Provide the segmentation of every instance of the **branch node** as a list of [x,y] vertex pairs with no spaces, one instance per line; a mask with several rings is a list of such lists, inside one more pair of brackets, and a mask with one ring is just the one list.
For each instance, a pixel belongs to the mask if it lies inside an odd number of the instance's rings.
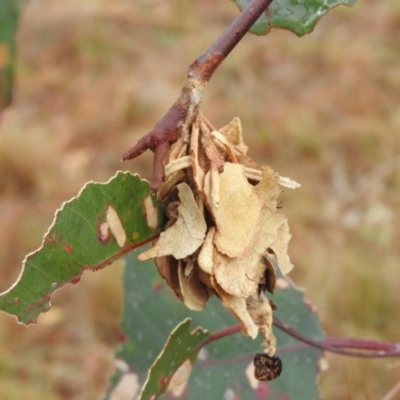
[[153,179],[151,185],[151,190],[157,193],[164,178],[164,160],[172,144],[176,142],[184,130],[193,123],[198,112],[205,86],[221,63],[266,9],[272,0],[253,0],[211,46],[191,64],[187,73],[188,79],[177,100],[157,124],[154,129],[141,138],[133,147],[125,152],[122,156],[123,162],[137,157],[149,149],[154,152],[153,173]]

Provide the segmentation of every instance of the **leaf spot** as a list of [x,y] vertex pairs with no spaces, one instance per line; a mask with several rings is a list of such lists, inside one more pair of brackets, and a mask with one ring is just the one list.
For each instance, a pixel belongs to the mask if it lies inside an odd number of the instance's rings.
[[163,289],[163,285],[160,281],[159,283],[157,283],[153,286],[153,290],[157,293],[161,292]]
[[168,376],[164,375],[159,379],[159,385],[160,387],[165,386],[168,381]]
[[65,243],[64,248],[69,254],[72,254],[73,253],[73,249],[72,245],[68,244],[66,244]]
[[139,232],[134,232],[132,235],[132,240],[135,241],[140,237],[140,236]]
[[126,234],[118,215],[116,211],[113,207],[109,206],[107,209],[107,214],[106,219],[110,229],[116,240],[118,245],[121,247],[123,247],[126,241]]
[[236,398],[235,393],[231,388],[227,388],[227,389],[224,394],[223,397],[224,400],[235,400]]
[[153,201],[151,196],[147,196],[144,200],[144,204],[147,222],[148,226],[152,229],[153,229],[157,228],[158,224],[158,211],[156,207],[154,206]]
[[318,365],[319,371],[323,372],[329,369],[329,364],[327,359],[323,357],[321,357],[318,361]]
[[108,222],[102,222],[98,227],[98,237],[103,244],[107,243],[111,235],[110,233],[109,226]]
[[209,354],[207,350],[208,349],[202,348],[201,348],[198,354],[198,359],[202,361],[204,361],[209,358]]
[[70,282],[72,284],[76,284],[80,281],[81,277],[81,274],[71,279]]

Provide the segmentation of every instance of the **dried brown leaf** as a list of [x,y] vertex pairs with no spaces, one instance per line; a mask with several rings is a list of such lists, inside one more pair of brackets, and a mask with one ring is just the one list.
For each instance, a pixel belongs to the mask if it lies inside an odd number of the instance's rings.
[[214,242],[220,253],[233,257],[240,257],[246,253],[249,249],[254,232],[259,222],[261,211],[261,202],[253,186],[249,184],[244,174],[244,167],[238,164],[224,163],[224,172],[220,174],[219,185],[219,206],[216,207],[213,200],[212,186],[210,182],[210,173],[207,173],[205,181],[205,188],[206,202],[215,222],[217,231],[215,235]]
[[155,258],[155,263],[158,271],[162,278],[166,281],[168,285],[173,291],[178,298],[183,301],[183,296],[180,288],[180,284],[178,274],[178,261],[171,256],[165,256],[161,257]]
[[274,267],[272,263],[268,257],[268,253],[267,253],[261,258],[260,263],[261,263],[265,266],[265,270],[261,279],[258,286],[258,291],[259,293],[263,292],[268,291],[272,294],[273,294],[276,284],[276,272]]
[[213,271],[218,284],[227,292],[233,295],[246,298],[252,295],[258,291],[258,284],[265,270],[265,266],[260,261],[268,247],[277,240],[278,231],[281,225],[286,222],[286,218],[282,215],[271,211],[268,207],[263,207],[260,220],[252,237],[249,244],[248,251],[241,257],[228,257],[215,250],[213,255],[214,265]]
[[244,325],[243,330],[243,334],[250,337],[254,340],[256,338],[258,333],[258,329],[247,309],[246,299],[239,297],[231,295],[227,293],[219,286],[217,282],[213,282],[214,288],[217,294],[226,307],[228,307]]
[[214,246],[213,242],[215,231],[215,227],[211,227],[207,233],[206,237],[204,241],[201,249],[198,256],[198,262],[199,268],[203,271],[208,274],[213,274],[213,266],[214,262],[213,260]]
[[169,176],[166,180],[161,186],[159,194],[160,199],[164,200],[178,183],[184,180],[185,176],[185,174],[183,170],[179,170]]
[[203,190],[204,179],[205,173],[200,165],[199,156],[199,128],[197,124],[193,124],[192,128],[192,132],[190,140],[190,155],[192,164],[193,174],[193,178],[196,184],[199,191]]
[[279,174],[274,171],[271,167],[267,166],[262,166],[262,180],[255,186],[255,190],[261,201],[268,207],[272,210],[275,211],[277,207],[277,199],[282,191],[279,185]]
[[256,294],[247,298],[246,303],[248,312],[254,322],[258,328],[260,333],[264,338],[263,346],[266,353],[271,356],[275,354],[276,348],[276,339],[272,331],[272,326],[273,318],[272,309],[270,303],[263,293],[259,294],[261,295]]
[[291,235],[289,231],[289,226],[287,221],[285,217],[285,222],[280,226],[278,230],[278,234],[274,242],[269,246],[274,252],[277,258],[278,262],[279,268],[283,274],[287,274],[293,269],[293,265],[290,260],[288,253],[288,244],[291,238]]
[[245,144],[243,140],[241,121],[238,117],[235,117],[230,123],[219,130],[219,132],[223,134],[228,140],[234,148],[242,154],[246,154],[249,148]]
[[240,258],[231,258],[220,253],[215,248],[214,253],[214,266],[213,270],[215,278],[219,285],[228,293],[235,296],[245,298],[253,294],[257,291],[259,281],[265,269],[265,267],[259,263],[259,259],[258,254],[253,254],[253,252],[249,251],[248,255]]
[[261,167],[248,156],[243,154],[241,154],[237,156],[237,160],[238,162],[246,167],[256,170],[261,170]]
[[197,206],[191,188],[185,183],[180,183],[177,187],[179,196],[181,203],[178,207],[178,218],[174,224],[165,231],[161,233],[159,238],[155,245],[149,250],[139,255],[138,260],[143,261],[152,258],[168,255],[172,255],[177,259],[182,259],[194,253],[202,244],[205,236],[207,227],[203,215]]
[[179,261],[178,273],[181,292],[183,297],[184,302],[188,308],[195,311],[199,311],[203,310],[206,305],[209,296],[208,292],[199,278],[195,270],[188,276],[185,273],[185,265],[183,261]]
[[[224,159],[229,162],[236,163],[238,162],[234,149],[224,135],[219,132],[220,131],[213,130],[211,133],[211,138],[212,136],[213,140],[221,152],[224,156]],[[238,153],[237,150],[236,153]]]
[[224,159],[217,145],[212,139],[211,133],[204,122],[200,123],[201,130],[201,134],[200,139],[201,145],[209,161],[210,165],[214,165],[221,173],[223,169]]

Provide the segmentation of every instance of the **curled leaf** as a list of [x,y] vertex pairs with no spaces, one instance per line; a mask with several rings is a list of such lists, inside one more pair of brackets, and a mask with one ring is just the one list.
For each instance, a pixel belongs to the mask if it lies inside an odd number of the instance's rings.
[[167,282],[168,285],[173,291],[178,298],[183,301],[183,296],[181,291],[179,278],[178,273],[178,263],[180,262],[171,256],[164,256],[155,258],[155,263],[158,271],[163,279]]
[[200,280],[197,274],[197,271],[193,271],[190,275],[186,276],[183,262],[179,262],[178,274],[179,278],[180,287],[183,298],[183,300],[188,308],[192,310],[199,311],[203,310],[210,296],[208,292],[203,284]]

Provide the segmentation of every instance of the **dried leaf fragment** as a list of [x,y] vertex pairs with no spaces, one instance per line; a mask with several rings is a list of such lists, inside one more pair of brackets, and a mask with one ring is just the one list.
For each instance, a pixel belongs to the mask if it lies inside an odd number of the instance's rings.
[[291,238],[291,235],[289,231],[289,226],[287,221],[285,217],[285,221],[282,224],[278,229],[277,236],[274,242],[270,246],[277,258],[278,262],[279,268],[283,274],[287,274],[293,269],[293,265],[290,260],[288,253],[288,244]]
[[254,187],[247,180],[244,174],[244,167],[239,164],[225,163],[223,173],[220,174],[219,185],[219,207],[215,207],[210,179],[209,171],[206,176],[204,191],[206,197],[206,201],[211,212],[216,225],[216,231],[214,242],[220,253],[233,257],[239,257],[246,253],[250,247],[250,243],[259,220],[262,206]]
[[183,262],[179,260],[179,265],[178,272],[180,287],[183,298],[183,300],[188,308],[195,311],[199,311],[203,310],[209,298],[209,294],[200,280],[198,276],[196,270],[188,276],[185,274]]
[[258,287],[258,293],[264,292],[267,291],[273,294],[276,284],[276,273],[274,267],[272,263],[268,257],[268,254],[266,254],[261,258],[260,263],[262,264],[266,267],[265,268],[262,278],[260,280]]
[[218,296],[221,300],[236,316],[244,325],[243,330],[243,334],[250,337],[255,340],[258,334],[258,328],[252,318],[247,309],[246,299],[231,295],[227,293],[214,282],[214,288]]
[[279,186],[279,174],[274,171],[271,167],[267,166],[262,166],[262,178],[260,182],[255,186],[255,190],[260,199],[264,205],[268,207],[275,212],[277,208],[277,197],[281,194],[282,190]]
[[198,256],[198,264],[202,271],[208,274],[213,274],[213,266],[214,262],[213,258],[214,248],[213,241],[215,233],[215,227],[211,227],[207,233],[206,237],[204,241],[201,249]]
[[238,152],[242,154],[246,154],[249,148],[245,144],[243,140],[241,121],[238,117],[235,117],[229,124],[219,130],[219,132],[223,134],[226,138]]
[[233,295],[246,298],[257,292],[259,282],[265,270],[265,266],[260,261],[267,248],[277,241],[277,237],[280,226],[285,223],[286,219],[283,215],[272,212],[268,207],[263,207],[261,211],[261,216],[249,241],[249,245],[246,254],[240,257],[227,257],[215,250],[214,253],[214,266],[213,271],[218,284],[227,292]]
[[167,283],[168,285],[173,291],[178,298],[183,301],[183,296],[181,291],[179,278],[178,273],[178,263],[180,262],[171,256],[164,256],[155,258],[155,262],[157,269],[161,276]]
[[178,218],[174,224],[161,234],[155,246],[149,250],[139,255],[138,260],[143,261],[152,258],[170,255],[177,259],[182,259],[194,253],[203,243],[207,227],[203,216],[196,204],[191,188],[183,182],[177,185],[178,192],[181,203],[177,208],[178,212]]
[[263,293],[259,295],[254,295],[247,298],[246,303],[247,309],[249,314],[259,330],[259,332],[264,338],[263,346],[266,353],[271,356],[275,354],[276,348],[276,339],[272,331],[272,327],[273,317],[271,305],[270,303]]

